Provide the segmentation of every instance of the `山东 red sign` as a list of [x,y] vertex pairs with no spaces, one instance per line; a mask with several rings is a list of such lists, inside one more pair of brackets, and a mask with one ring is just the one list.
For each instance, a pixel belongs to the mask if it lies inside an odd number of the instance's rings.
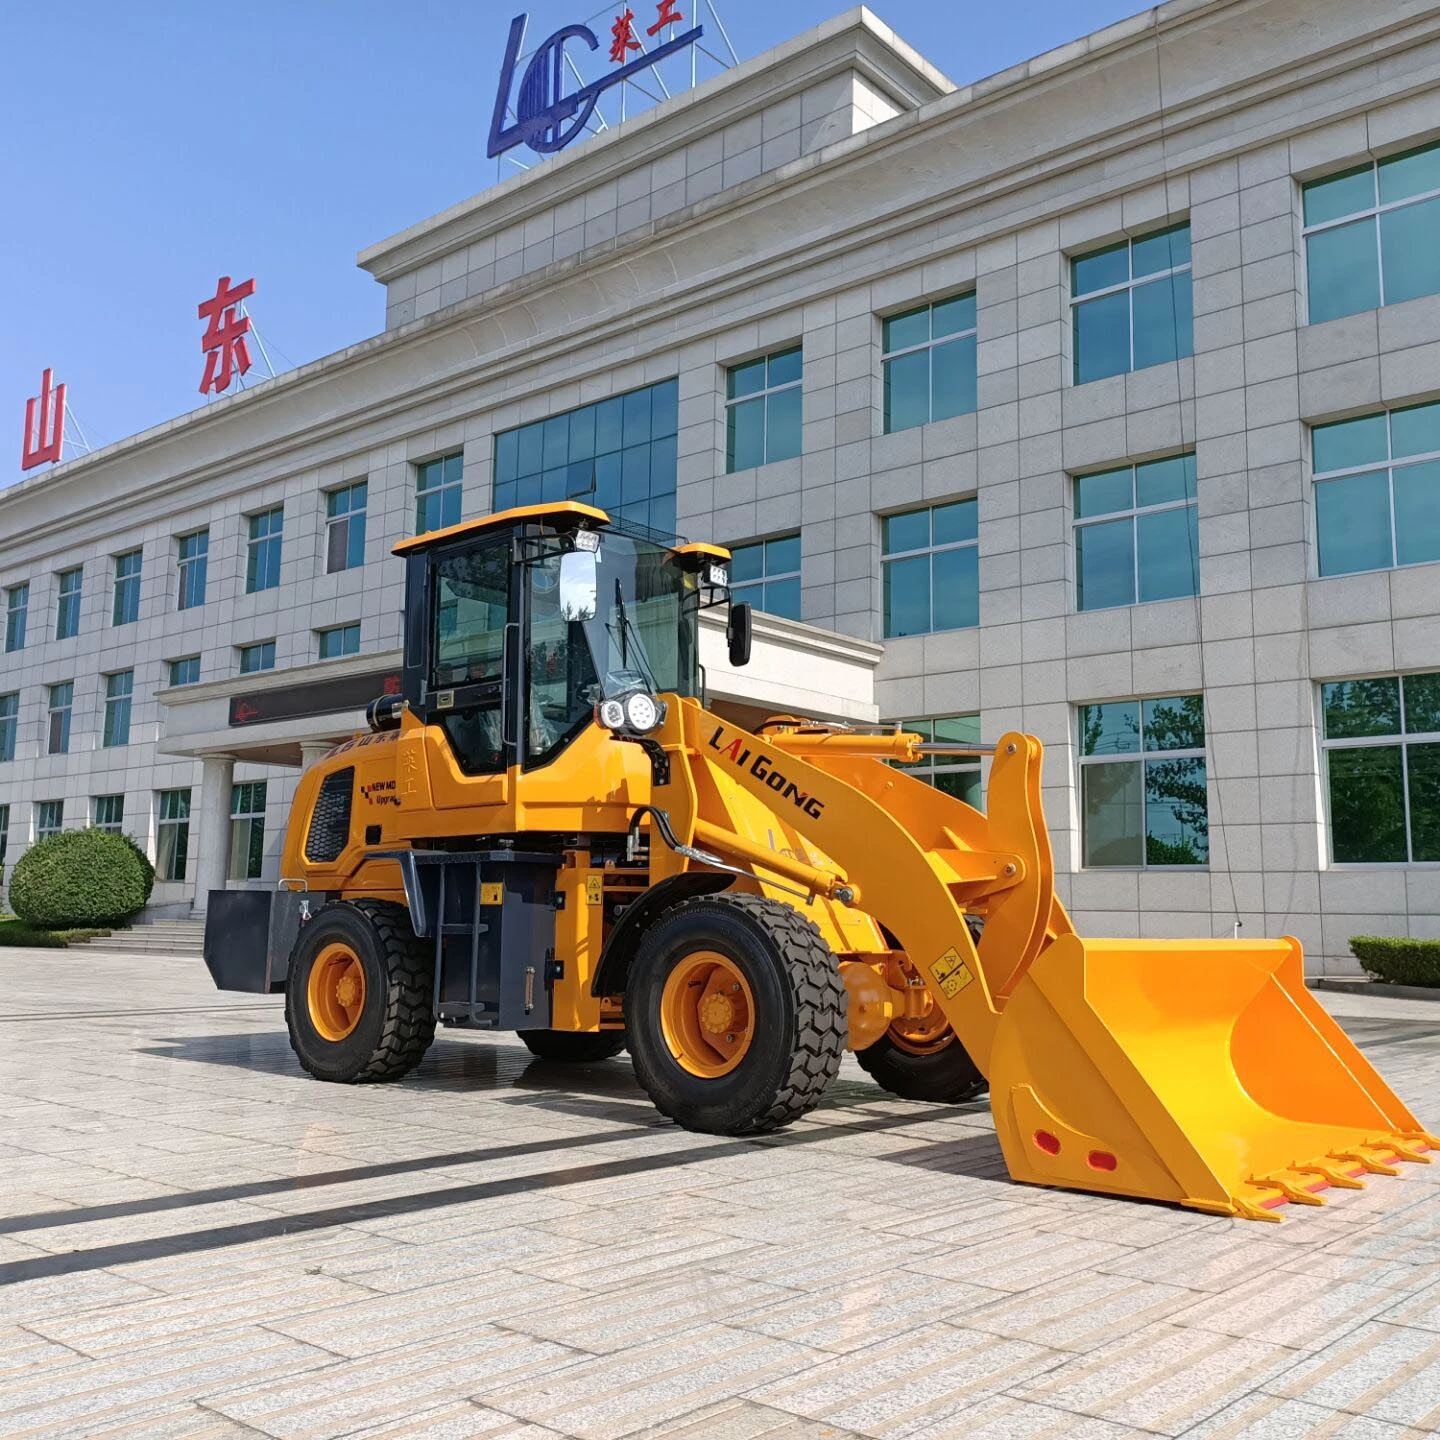
[[22,453],[21,470],[28,470],[46,462],[58,463],[62,455],[66,388],[64,383],[52,389],[53,371],[47,367],[43,372],[40,396],[27,399]]
[[255,291],[255,282],[253,278],[232,286],[228,275],[218,279],[215,297],[198,304],[198,317],[208,322],[202,341],[202,350],[206,355],[206,364],[200,388],[202,395],[212,390],[218,395],[227,389],[235,376],[242,376],[250,369],[251,361],[246,337],[251,327],[250,317],[237,313],[239,305]]

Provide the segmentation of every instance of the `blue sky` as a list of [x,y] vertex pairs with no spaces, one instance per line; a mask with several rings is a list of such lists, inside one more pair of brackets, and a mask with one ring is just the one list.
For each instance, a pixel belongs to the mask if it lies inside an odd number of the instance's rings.
[[[47,364],[68,384],[71,407],[94,443],[113,441],[201,405],[198,305],[221,274],[258,279],[251,313],[267,342],[293,364],[306,363],[383,327],[383,290],[353,263],[358,250],[495,183],[497,165],[485,158],[486,136],[509,19],[522,7],[482,0],[260,0],[229,10],[182,0],[69,0],[65,5],[5,5],[0,16],[0,372],[0,486],[18,478],[22,409]],[[1133,13],[1136,0],[1037,0],[1001,7],[943,0],[876,0],[871,9],[959,84],[978,78]],[[841,11],[844,0],[716,0],[739,56],[746,59]],[[590,16],[595,1],[533,0],[531,37]],[[630,0],[638,18],[652,10],[648,0]]]

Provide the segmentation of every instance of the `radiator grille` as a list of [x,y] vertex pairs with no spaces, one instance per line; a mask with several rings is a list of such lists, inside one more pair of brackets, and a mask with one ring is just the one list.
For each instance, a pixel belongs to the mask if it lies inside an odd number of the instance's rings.
[[349,840],[353,792],[354,768],[348,767],[328,775],[323,782],[311,817],[305,847],[306,859],[313,863],[332,863],[338,858]]

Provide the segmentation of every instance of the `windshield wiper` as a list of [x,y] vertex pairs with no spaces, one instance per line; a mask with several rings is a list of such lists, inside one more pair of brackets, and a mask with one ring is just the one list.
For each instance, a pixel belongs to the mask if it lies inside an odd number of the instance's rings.
[[618,639],[621,653],[622,670],[629,670],[628,645],[629,637],[633,637],[637,652],[637,659],[652,693],[658,693],[658,687],[640,636],[628,614],[621,580],[618,576],[615,581],[615,607],[619,622],[619,635],[615,636],[614,627],[607,625],[607,630],[613,638]]

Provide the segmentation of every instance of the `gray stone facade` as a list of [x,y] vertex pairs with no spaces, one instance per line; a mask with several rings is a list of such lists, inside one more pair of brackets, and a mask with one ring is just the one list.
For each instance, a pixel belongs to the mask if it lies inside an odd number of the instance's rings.
[[[366,655],[399,644],[400,570],[387,551],[412,525],[416,462],[463,450],[465,516],[488,510],[494,433],[654,381],[679,375],[678,529],[689,537],[730,543],[801,532],[803,622],[867,643],[883,640],[881,516],[924,503],[979,497],[980,626],[886,641],[875,687],[884,719],[979,713],[986,738],[1021,727],[1046,743],[1045,796],[1064,898],[1083,931],[1128,936],[1297,934],[1317,969],[1347,970],[1350,933],[1440,934],[1440,866],[1331,865],[1317,720],[1320,681],[1440,669],[1440,565],[1317,579],[1309,426],[1440,395],[1440,295],[1307,325],[1300,183],[1440,134],[1440,6],[1412,0],[1178,0],[959,90],[866,12],[857,10],[362,254],[388,292],[385,332],[348,350],[0,492],[0,587],[30,581],[33,645],[0,661],[23,706],[16,761],[0,768],[12,861],[32,831],[31,802],[63,795],[69,806],[124,788],[128,828],[153,840],[152,793],[200,780],[200,761],[166,753],[162,661],[201,651],[202,687],[234,681],[236,644],[275,637],[279,667],[313,663],[316,629],[358,617]],[[1206,698],[1209,868],[1107,870],[1081,866],[1076,706],[1196,691]],[[1075,474],[1192,450],[1197,458],[1200,595],[1078,613],[1072,492]],[[1074,385],[1069,256],[1182,219],[1192,227],[1194,358]],[[976,413],[884,434],[881,319],[972,287],[978,300]],[[804,452],[797,458],[726,475],[724,366],[797,342],[804,345]],[[370,483],[369,541],[364,569],[324,575],[323,490],[364,475]],[[244,515],[285,501],[283,584],[258,596],[243,595]],[[174,537],[206,523],[211,529],[211,597],[201,613],[175,611]],[[97,748],[103,673],[135,666],[135,736],[123,754]],[[144,542],[144,601],[138,626],[108,627],[108,557]],[[71,755],[41,757],[44,685],[74,678],[77,710]],[[54,573],[85,562],[82,635],[54,642]],[[270,826],[277,840],[294,772],[259,764],[236,773],[272,780]]]

